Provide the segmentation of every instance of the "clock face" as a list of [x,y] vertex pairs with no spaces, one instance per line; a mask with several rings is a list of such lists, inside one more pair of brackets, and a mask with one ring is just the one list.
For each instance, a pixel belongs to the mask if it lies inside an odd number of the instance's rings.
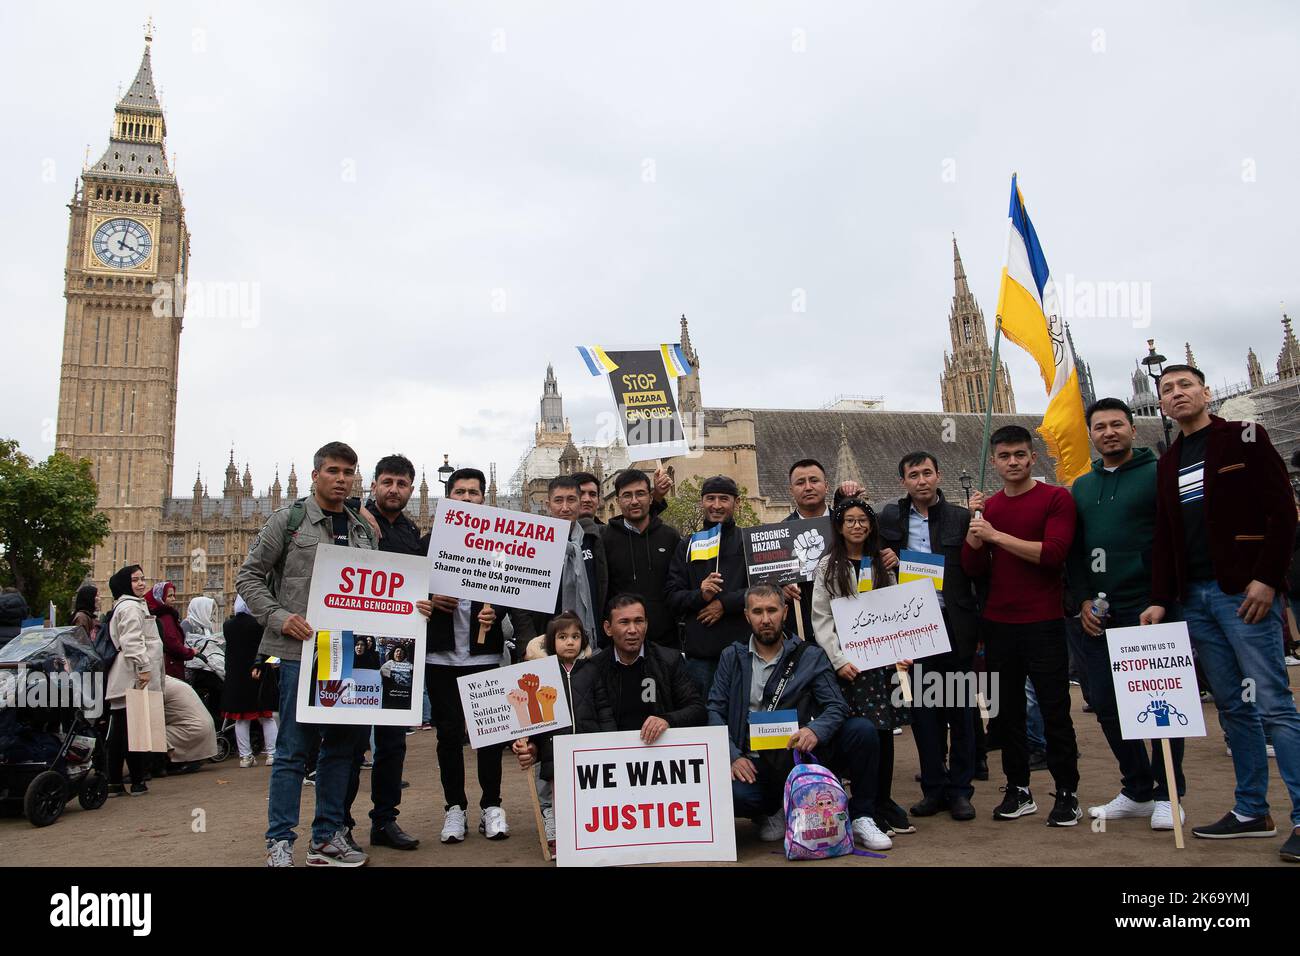
[[148,259],[152,248],[152,239],[146,228],[137,221],[127,218],[115,218],[103,222],[96,230],[92,239],[92,247],[97,257],[103,264],[115,268],[125,269],[137,267]]

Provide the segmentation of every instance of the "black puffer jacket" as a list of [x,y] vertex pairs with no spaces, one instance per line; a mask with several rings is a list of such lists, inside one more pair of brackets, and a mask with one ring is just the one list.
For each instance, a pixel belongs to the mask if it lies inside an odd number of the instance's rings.
[[[645,647],[645,679],[653,682],[652,713],[674,727],[703,726],[707,721],[707,708],[698,687],[685,671],[681,655],[674,650],[647,643]],[[640,730],[640,727],[618,727],[616,716],[624,668],[616,659],[614,649],[610,647],[597,653],[573,680],[574,722],[577,733],[607,732]]]
[[677,617],[670,608],[666,596],[669,567],[680,541],[679,533],[653,516],[643,534],[627,526],[622,516],[612,519],[603,529],[604,549],[608,570],[608,594],[610,598],[625,593],[637,594],[643,598],[647,617],[647,640],[654,644],[675,648],[681,644]]
[[[717,660],[727,646],[735,642],[748,640],[750,629],[744,614],[744,597],[748,581],[740,532],[732,521],[723,523],[719,559],[689,562],[689,537],[680,541],[673,558],[666,583],[667,601],[672,611],[684,620],[684,653],[691,657]],[[707,604],[699,588],[703,581],[716,568],[723,577],[723,590],[717,597],[723,607],[723,616],[710,626],[697,621],[697,615]],[[714,526],[706,521],[705,530]]]

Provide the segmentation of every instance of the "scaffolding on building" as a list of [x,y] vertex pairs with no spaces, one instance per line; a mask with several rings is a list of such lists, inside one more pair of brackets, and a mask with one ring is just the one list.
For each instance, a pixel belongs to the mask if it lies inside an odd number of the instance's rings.
[[[1231,417],[1252,420],[1266,429],[1273,444],[1292,472],[1300,471],[1290,466],[1291,455],[1300,448],[1300,376],[1279,377],[1276,373],[1264,376],[1261,384],[1253,387],[1248,381],[1213,390],[1210,411],[1217,415],[1229,402],[1233,403]],[[1240,398],[1249,402],[1251,415],[1243,414]]]

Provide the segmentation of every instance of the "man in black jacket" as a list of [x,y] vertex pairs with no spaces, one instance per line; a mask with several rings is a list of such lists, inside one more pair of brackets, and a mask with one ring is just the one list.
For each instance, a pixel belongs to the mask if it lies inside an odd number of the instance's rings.
[[[886,505],[880,517],[881,542],[895,553],[907,550],[929,553],[942,559],[942,590],[938,596],[952,651],[918,661],[914,731],[921,767],[923,799],[910,809],[914,816],[931,816],[947,808],[955,820],[974,820],[972,780],[976,765],[975,722],[979,719],[976,700],[971,699],[974,686],[973,660],[978,640],[978,615],[974,586],[961,567],[961,548],[970,524],[970,511],[946,501],[941,490],[938,459],[930,452],[918,451],[906,455],[899,463],[900,481],[908,496]],[[923,706],[923,681],[940,679],[942,706]],[[945,773],[944,761],[950,730],[952,739],[950,763]]]
[[669,566],[680,542],[680,535],[653,514],[651,479],[639,469],[627,469],[616,476],[613,487],[623,515],[612,519],[603,529],[604,550],[608,572],[609,594],[635,593],[644,597],[647,622],[647,639],[653,644],[673,648],[680,648],[677,617],[668,606],[666,588]]
[[677,651],[646,643],[647,620],[643,601],[639,595],[621,594],[611,600],[603,628],[612,645],[597,653],[573,680],[574,722],[578,733],[625,731],[639,731],[644,743],[653,743],[669,727],[703,726],[708,719],[704,698],[687,672]]
[[686,668],[704,696],[708,696],[721,652],[731,644],[749,639],[749,627],[744,615],[747,573],[740,533],[733,522],[738,492],[737,484],[729,477],[715,476],[705,480],[701,489],[701,507],[704,519],[704,531],[721,527],[718,557],[691,561],[689,536],[680,542],[670,565],[666,586],[668,604],[674,614],[685,619],[684,646]]
[[[428,626],[425,665],[426,682],[437,736],[437,754],[446,812],[439,839],[445,844],[464,842],[466,831],[467,800],[463,749],[465,720],[457,683],[459,677],[499,667],[505,644],[501,618],[491,605],[434,594]],[[506,839],[510,831],[501,802],[501,761],[505,744],[485,746],[477,751],[478,780],[482,791],[479,831],[490,839]],[[453,472],[446,484],[446,498],[483,504],[486,478],[478,469],[464,468]],[[420,553],[427,555],[431,536],[422,536]],[[520,622],[527,614],[512,614],[512,621]],[[516,640],[525,639],[516,628]],[[479,636],[484,626],[487,630],[480,642]]]

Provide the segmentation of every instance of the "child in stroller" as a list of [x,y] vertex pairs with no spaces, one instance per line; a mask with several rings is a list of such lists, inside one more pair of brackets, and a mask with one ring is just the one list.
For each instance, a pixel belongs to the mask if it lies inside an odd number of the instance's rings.
[[102,714],[105,664],[82,627],[38,628],[25,630],[0,649],[0,809],[20,809],[34,826],[43,827],[55,822],[74,795],[85,810],[99,809],[108,797],[108,786],[99,731],[89,720]]

